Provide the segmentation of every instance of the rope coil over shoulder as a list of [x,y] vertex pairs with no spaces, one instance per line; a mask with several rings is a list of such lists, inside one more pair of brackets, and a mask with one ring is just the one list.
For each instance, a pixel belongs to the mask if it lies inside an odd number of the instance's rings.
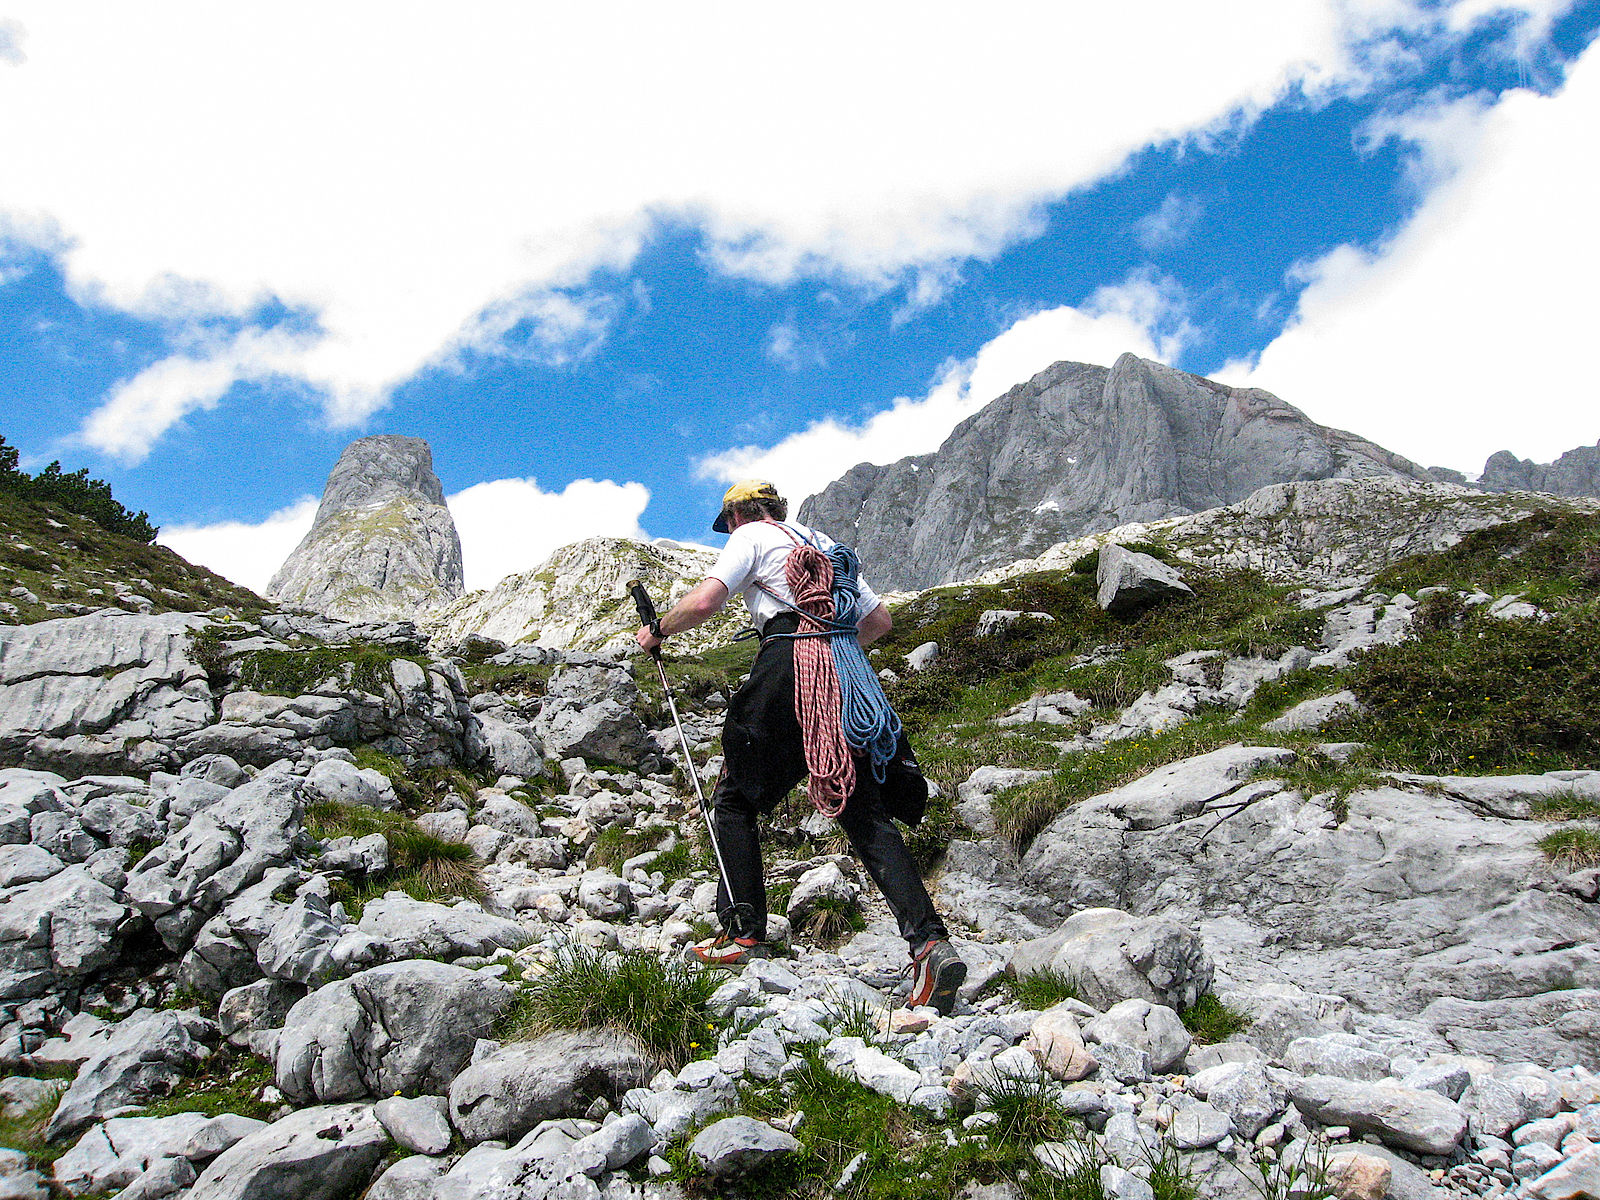
[[[786,561],[785,580],[795,600],[791,607],[801,620],[796,633],[771,635],[794,639],[795,704],[809,773],[808,798],[822,815],[836,818],[855,789],[856,775],[852,750],[868,756],[875,779],[882,783],[901,734],[901,725],[857,639],[859,624],[859,560],[850,548],[837,544],[827,554],[782,523],[773,521],[796,542]],[[782,602],[782,598],[758,582],[765,592]]]

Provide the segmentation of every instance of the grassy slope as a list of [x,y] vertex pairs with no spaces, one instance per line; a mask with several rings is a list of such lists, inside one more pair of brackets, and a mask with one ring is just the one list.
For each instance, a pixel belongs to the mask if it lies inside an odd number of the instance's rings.
[[[257,595],[191,563],[164,546],[143,544],[101,528],[87,518],[0,491],[0,598],[21,610],[15,621],[29,623],[69,614],[49,611],[44,605],[50,602],[76,604],[89,609],[118,606],[112,581],[124,583],[151,601],[155,611],[205,611],[221,606],[240,616],[265,612],[270,606]],[[37,603],[9,595],[12,588],[20,585],[38,597]]]
[[[1059,810],[1167,763],[1237,741],[1296,746],[1302,757],[1281,773],[1317,790],[1349,791],[1388,769],[1461,774],[1600,767],[1600,516],[1551,512],[1474,533],[1450,550],[1403,560],[1376,578],[1372,588],[1388,593],[1442,585],[1458,592],[1523,593],[1553,614],[1548,621],[1502,621],[1463,607],[1454,595],[1428,596],[1418,608],[1418,636],[1396,647],[1379,647],[1346,669],[1297,672],[1262,687],[1244,711],[1209,709],[1179,727],[1062,758],[1054,743],[1102,721],[1171,677],[1162,661],[1185,651],[1216,649],[1232,656],[1277,655],[1292,645],[1317,645],[1326,613],[1299,609],[1289,590],[1248,571],[1182,567],[1197,594],[1125,619],[1105,614],[1095,603],[1092,557],[1073,570],[1042,572],[991,585],[959,585],[928,592],[895,610],[895,628],[873,660],[904,677],[889,689],[927,772],[945,793],[909,840],[922,863],[931,865],[958,830],[951,801],[956,786],[979,764],[1053,768],[1052,776],[999,797],[996,813],[1020,847]],[[1349,687],[1372,711],[1313,734],[1266,734],[1259,727],[1302,699]],[[1075,726],[999,728],[990,719],[1034,693],[1070,689],[1097,706]],[[748,662],[746,649],[732,648],[672,667],[685,690],[701,694],[734,684]],[[975,639],[978,616],[988,608],[1048,612],[1055,621],[1022,623],[998,638]],[[1345,765],[1335,764],[1313,752],[1316,742],[1361,741],[1367,747]],[[904,653],[930,639],[942,647],[934,667],[914,674],[905,668]]]

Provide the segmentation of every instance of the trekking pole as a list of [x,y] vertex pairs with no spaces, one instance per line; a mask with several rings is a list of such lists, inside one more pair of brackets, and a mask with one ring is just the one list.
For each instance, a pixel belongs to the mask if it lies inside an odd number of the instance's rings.
[[[688,741],[665,670],[659,646],[649,651],[657,667],[660,680],[678,736],[686,771],[691,781],[704,820],[724,891],[732,903],[732,891],[714,828],[711,811],[707,804]],[[655,608],[641,580],[635,579],[628,583],[627,588],[635,603],[642,626],[649,626],[658,619]]]

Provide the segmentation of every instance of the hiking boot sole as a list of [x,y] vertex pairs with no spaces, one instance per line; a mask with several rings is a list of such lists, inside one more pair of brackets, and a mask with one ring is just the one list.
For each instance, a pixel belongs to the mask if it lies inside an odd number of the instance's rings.
[[684,959],[688,963],[718,970],[740,971],[755,959],[766,959],[770,957],[768,953],[762,952],[752,954],[748,953],[733,961],[722,961],[706,958],[694,953],[695,948],[691,947],[685,952]]
[[935,976],[934,986],[927,1004],[934,1008],[943,1016],[949,1016],[954,1006],[958,991],[967,976],[967,965],[959,959],[953,959],[940,967]]

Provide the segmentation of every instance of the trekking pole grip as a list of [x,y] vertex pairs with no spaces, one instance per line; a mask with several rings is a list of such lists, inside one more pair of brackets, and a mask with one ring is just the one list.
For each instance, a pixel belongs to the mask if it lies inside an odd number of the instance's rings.
[[[655,607],[641,580],[633,579],[627,583],[627,589],[634,601],[641,624],[650,628],[659,635],[659,629]],[[659,657],[660,651],[658,646],[651,654]]]

